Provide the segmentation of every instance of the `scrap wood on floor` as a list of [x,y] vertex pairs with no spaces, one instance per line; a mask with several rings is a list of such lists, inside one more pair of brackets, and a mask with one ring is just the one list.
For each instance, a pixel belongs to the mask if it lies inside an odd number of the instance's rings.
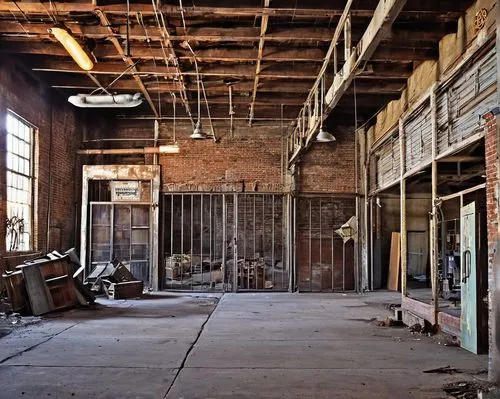
[[72,308],[81,305],[91,305],[95,300],[93,294],[85,288],[75,273],[81,269],[81,264],[72,247],[71,249],[63,253],[52,251],[44,256],[29,260],[17,266],[14,271],[6,271],[2,276],[4,280],[12,311],[24,314],[37,316],[59,310]]

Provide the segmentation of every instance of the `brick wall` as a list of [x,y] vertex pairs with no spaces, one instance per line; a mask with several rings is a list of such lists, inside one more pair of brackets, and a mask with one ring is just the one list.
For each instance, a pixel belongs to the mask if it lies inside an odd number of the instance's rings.
[[300,192],[317,193],[355,193],[355,144],[354,133],[346,132],[335,134],[337,141],[330,143],[313,143],[310,149],[303,158],[300,167],[299,188]]
[[[233,138],[229,132],[228,121],[215,121],[214,126],[218,140],[193,140],[188,137],[192,132],[192,126],[186,122],[178,122],[176,129],[176,140],[180,148],[180,154],[160,155],[159,160],[161,166],[162,192],[268,192],[277,193],[283,191],[282,178],[282,140],[276,127],[264,126],[236,126]],[[102,115],[89,121],[87,137],[98,141],[85,143],[86,148],[112,148],[153,146],[153,120],[131,120],[115,119],[111,116]],[[153,155],[136,156],[103,156],[81,157],[88,164],[110,163],[153,163]],[[161,122],[159,134],[160,144],[172,143],[172,121]],[[98,142],[99,137],[112,138],[113,141]],[[120,142],[120,138],[128,139]],[[209,131],[208,125],[204,128]]]
[[496,295],[495,288],[495,277],[494,270],[496,259],[496,247],[498,238],[498,185],[497,154],[497,127],[496,116],[491,112],[483,116],[486,121],[485,130],[485,159],[486,181],[487,230],[488,242],[488,294],[489,298],[488,305],[488,311],[490,315],[488,319],[489,325],[488,334],[489,332],[489,352],[492,353],[497,349],[494,343],[494,339],[493,335],[496,328],[493,324],[492,315],[493,309],[493,295]]
[[[0,220],[6,220],[6,186],[5,159],[6,143],[5,125],[6,111],[10,109],[37,127],[36,145],[38,149],[35,164],[37,170],[35,215],[34,220],[34,230],[35,236],[33,252],[45,251],[47,247],[47,217],[50,201],[50,238],[49,249],[64,249],[75,245],[74,228],[75,192],[80,191],[77,187],[80,168],[76,166],[75,151],[80,142],[79,124],[74,110],[66,101],[47,89],[26,70],[13,59],[4,59],[0,64],[0,131],[2,139],[0,143],[0,192],[1,197]],[[6,232],[5,225],[0,223],[0,272],[7,268],[13,268],[25,259],[33,256],[32,252],[23,254],[6,252],[5,236]]]
[[486,179],[487,222],[488,240],[488,260],[489,268],[491,268],[493,259],[495,254],[496,242],[498,238],[498,195],[497,190],[498,184],[497,163],[496,122],[496,117],[491,113],[484,116],[487,122],[485,128],[485,157]]
[[222,138],[217,144],[212,140],[195,141],[188,139],[179,140],[180,154],[160,156],[160,163],[162,167],[162,191],[236,191],[259,192],[281,192],[283,188],[281,182],[281,138],[249,137],[247,138]]

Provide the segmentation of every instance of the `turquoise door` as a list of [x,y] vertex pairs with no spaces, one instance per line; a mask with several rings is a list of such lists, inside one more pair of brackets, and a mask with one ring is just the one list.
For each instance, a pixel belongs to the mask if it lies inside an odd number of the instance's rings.
[[461,346],[465,349],[477,354],[477,296],[476,273],[476,234],[475,221],[476,217],[475,210],[475,201],[461,208]]

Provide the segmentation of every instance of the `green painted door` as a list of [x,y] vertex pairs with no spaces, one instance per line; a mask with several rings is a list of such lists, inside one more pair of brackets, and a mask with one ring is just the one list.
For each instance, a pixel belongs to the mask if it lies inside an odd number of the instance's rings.
[[475,201],[461,208],[461,346],[465,349],[477,354],[477,296],[476,273],[476,232],[475,221],[476,217],[475,210]]

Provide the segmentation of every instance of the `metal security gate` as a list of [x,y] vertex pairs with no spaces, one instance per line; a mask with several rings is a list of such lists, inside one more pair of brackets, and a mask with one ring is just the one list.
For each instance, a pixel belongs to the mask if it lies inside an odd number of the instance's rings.
[[163,266],[162,280],[164,289],[203,291],[272,290],[281,291],[288,290],[290,276],[288,264],[285,260],[286,236],[284,217],[285,202],[283,195],[265,194],[204,194],[164,194],[162,204],[162,240]]
[[353,239],[345,243],[335,230],[340,228],[351,216],[355,215],[355,198],[299,197],[298,204],[297,235],[296,239],[297,245],[297,260],[298,268],[297,282],[299,291],[306,291],[319,292],[350,291],[355,289],[354,252]]

